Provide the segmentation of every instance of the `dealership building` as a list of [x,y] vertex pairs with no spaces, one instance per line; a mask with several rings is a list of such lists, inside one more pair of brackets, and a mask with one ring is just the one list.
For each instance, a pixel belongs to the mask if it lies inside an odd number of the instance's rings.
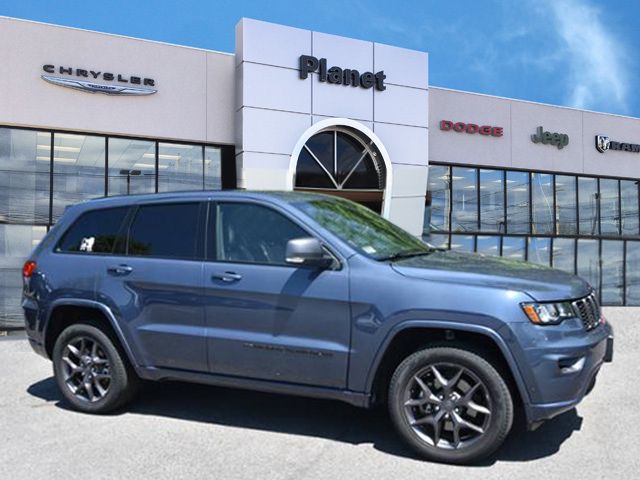
[[20,323],[21,265],[29,253],[70,204],[95,197],[193,189],[241,189],[318,191],[341,196],[365,204],[405,229],[437,246],[534,262],[577,273],[598,289],[603,305],[640,305],[640,119],[430,87],[428,53],[247,19],[237,23],[235,53],[224,53],[8,18],[0,16],[0,61],[5,68],[0,80],[0,325]]

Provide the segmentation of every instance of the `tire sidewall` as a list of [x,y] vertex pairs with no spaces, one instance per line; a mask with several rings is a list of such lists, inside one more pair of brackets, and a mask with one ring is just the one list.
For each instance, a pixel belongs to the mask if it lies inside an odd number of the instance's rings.
[[[59,388],[65,398],[75,409],[89,413],[107,413],[119,407],[124,402],[130,381],[130,375],[120,353],[109,336],[98,328],[88,324],[75,324],[64,329],[55,342],[52,356],[54,375]],[[98,342],[108,358],[111,379],[108,391],[104,397],[94,403],[76,397],[65,383],[62,362],[62,354],[67,344],[75,338],[84,336]]]
[[[431,460],[453,463],[470,463],[490,454],[502,444],[513,422],[513,403],[507,386],[500,374],[486,361],[470,351],[447,347],[445,348],[431,348],[414,353],[402,362],[393,375],[389,390],[389,408],[394,425],[404,439],[417,453]],[[405,414],[404,407],[404,390],[413,376],[428,365],[438,363],[448,363],[462,366],[472,372],[485,385],[491,401],[492,413],[487,430],[482,438],[471,446],[457,450],[449,450],[434,447],[423,440],[414,432]]]

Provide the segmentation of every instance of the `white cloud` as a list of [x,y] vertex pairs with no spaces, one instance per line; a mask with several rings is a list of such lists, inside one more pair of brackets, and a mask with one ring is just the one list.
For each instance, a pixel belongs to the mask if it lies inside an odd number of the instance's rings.
[[579,108],[600,109],[611,110],[613,106],[622,111],[628,111],[628,76],[624,59],[624,48],[610,32],[606,23],[607,15],[583,0],[547,0],[545,11],[551,11],[555,27],[564,45],[563,59],[569,73],[570,86],[566,102],[572,106]]

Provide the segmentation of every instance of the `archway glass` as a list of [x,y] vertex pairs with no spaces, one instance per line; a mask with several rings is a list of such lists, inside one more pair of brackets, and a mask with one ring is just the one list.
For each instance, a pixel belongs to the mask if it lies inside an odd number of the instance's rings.
[[379,213],[381,213],[387,173],[382,155],[371,139],[366,138],[362,133],[345,126],[333,126],[320,131],[309,138],[300,151],[296,165],[294,185],[295,190],[319,192],[340,196],[363,204]]

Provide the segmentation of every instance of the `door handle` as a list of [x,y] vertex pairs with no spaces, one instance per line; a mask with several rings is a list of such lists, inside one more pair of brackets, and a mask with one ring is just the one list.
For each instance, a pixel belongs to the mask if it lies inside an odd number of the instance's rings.
[[242,279],[242,275],[238,274],[234,272],[218,272],[212,274],[212,280],[221,280],[221,281],[229,283],[236,282]]
[[107,270],[110,274],[118,276],[127,275],[133,271],[133,267],[129,266],[130,265],[120,264],[122,265],[117,265],[108,267]]

